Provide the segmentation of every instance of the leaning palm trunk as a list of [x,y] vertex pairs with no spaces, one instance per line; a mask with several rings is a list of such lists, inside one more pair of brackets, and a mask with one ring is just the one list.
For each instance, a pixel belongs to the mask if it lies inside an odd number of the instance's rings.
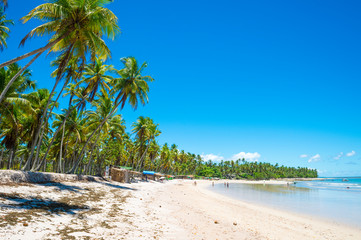
[[10,169],[12,159],[14,154],[14,150],[12,148],[10,151],[10,154],[7,165],[7,169]]
[[0,96],[0,103],[2,102],[5,97],[6,94],[9,89],[15,81],[20,75],[22,73],[39,57],[42,53],[43,52],[40,52],[26,65],[10,80],[2,92]]
[[[41,161],[42,163],[46,161],[45,160],[55,139],[55,138],[60,131],[64,126],[71,112],[86,100],[85,99],[84,97],[79,103],[70,110],[69,110],[64,118],[64,119],[61,125],[56,131],[53,135],[52,140],[49,145],[45,154],[42,161]],[[34,171],[36,171],[41,168],[41,163],[40,165],[36,167]]]
[[65,131],[65,123],[63,127],[62,130],[63,128],[61,142],[60,147],[59,162],[59,169],[61,173],[62,171],[62,157],[63,143]]
[[2,168],[2,163],[4,151],[4,149],[1,150],[0,161],[0,168]]
[[129,166],[128,165],[128,163],[132,156],[132,152],[129,152],[129,158],[128,156],[127,160],[125,164],[125,167]]
[[98,126],[92,133],[87,140],[82,149],[77,160],[70,171],[66,172],[72,174],[73,174],[78,166],[83,157],[83,155],[87,146],[89,143],[94,134],[100,129],[109,118],[116,110],[120,104],[122,102],[120,102],[116,104],[111,112]]
[[[39,127],[36,133],[35,141],[32,144],[31,152],[30,153],[27,161],[25,165],[22,170],[27,171],[25,170],[29,170],[33,156],[34,156],[35,148],[37,145],[37,153],[36,155],[37,157],[40,152],[40,148],[43,137],[43,134],[45,130],[45,125],[43,131],[40,130],[42,130],[42,126],[44,122],[45,116],[48,121],[47,112],[47,110],[51,100],[53,94],[60,80],[60,78],[58,79],[57,77],[57,80],[49,96],[48,101],[40,120]],[[32,170],[38,163],[38,159],[36,156],[34,160]],[[44,123],[47,124],[47,121]],[[50,112],[49,115],[50,117]],[[40,135],[40,139],[39,137]]]
[[53,94],[54,94],[56,88],[61,79],[62,79],[65,68],[68,64],[70,60],[73,50],[74,43],[68,49],[65,54],[65,56],[64,61],[61,62],[59,66],[59,70],[57,74],[56,82],[49,97],[46,108],[45,108],[43,116],[42,115],[40,126],[42,126],[45,116],[46,118],[44,128],[40,128],[40,130],[42,130],[40,139],[39,139],[36,156],[35,157],[34,164],[32,168],[33,171],[37,171],[35,167],[38,162],[40,152],[40,148],[42,143],[43,138],[46,127],[45,125],[47,124],[53,110],[55,106],[55,104],[58,100],[61,95],[61,94],[68,82],[68,80],[66,81],[65,82],[58,96],[54,102],[54,104],[51,110],[47,116],[47,110],[50,104],[51,99]]
[[88,170],[89,170],[91,165],[93,161],[92,155],[94,150],[101,135],[100,133],[99,133],[96,140],[93,145],[92,149],[91,150],[90,158],[88,164],[86,168],[87,171],[85,172],[89,173]]
[[[48,116],[47,115],[47,110],[50,104],[51,99],[54,92],[60,80],[60,77],[58,77],[50,95],[49,96],[47,104],[42,116],[41,117],[39,125],[40,127],[37,129],[35,139],[32,145],[30,153],[26,163],[22,170],[29,170],[35,150],[36,145],[37,147],[37,151],[35,159],[32,168],[37,165],[38,161],[38,157],[40,152],[40,148],[43,138],[43,136],[46,126],[44,126],[44,130],[42,132],[42,126],[44,122],[44,118],[46,117],[45,125],[46,125],[51,114],[50,112]],[[62,89],[63,92],[63,90],[65,86],[65,84]],[[57,100],[60,97],[58,96]]]
[[[142,155],[142,156],[139,162],[137,167],[138,171],[141,171],[143,167],[143,164],[142,163],[146,154],[150,144],[148,144],[143,154]],[[139,170],[138,168],[139,165]]]
[[4,63],[0,64],[0,69],[10,64],[14,63],[31,56],[37,54],[32,60],[15,75],[9,82],[3,91],[0,96],[0,103],[2,102],[5,97],[5,95],[10,87],[23,71],[29,67],[41,54],[52,47],[59,42],[64,38],[70,34],[70,32],[68,32],[68,33],[62,36],[50,43],[43,47],[26,54],[23,55],[8,61]]
[[[40,127],[44,122],[44,125],[42,129],[41,126],[39,130],[42,130],[40,134],[40,137],[37,146],[37,152],[35,158],[34,163],[37,163],[39,158],[41,144],[42,144],[43,139],[46,128],[46,124],[48,124],[48,121],[55,106],[55,104],[58,100],[62,93],[64,89],[67,84],[67,80],[64,84],[53,105],[49,112],[49,114],[45,115],[46,117],[45,121],[42,121]],[[47,109],[48,107],[50,102],[48,100],[48,104],[46,108],[47,111]],[[55,90],[56,86],[54,86],[53,90]],[[33,169],[35,167],[36,165],[33,165]],[[45,110],[45,114],[46,112]]]
[[69,35],[70,32],[65,35],[61,37],[60,37],[52,42],[47,44],[47,45],[43,47],[30,52],[21,56],[20,56],[8,61],[1,64],[0,65],[0,69],[11,64],[19,61],[31,56],[39,53],[43,53],[45,51],[49,49],[59,42],[68,35]]

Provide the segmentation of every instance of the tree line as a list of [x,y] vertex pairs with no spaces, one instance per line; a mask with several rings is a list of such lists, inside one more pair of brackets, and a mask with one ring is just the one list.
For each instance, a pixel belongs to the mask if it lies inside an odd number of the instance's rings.
[[298,168],[292,167],[280,166],[277,164],[273,165],[269,163],[255,162],[248,162],[243,159],[239,159],[235,161],[222,161],[219,163],[214,163],[211,161],[206,162],[199,171],[199,175],[203,176],[225,178],[246,179],[259,180],[263,179],[284,178],[317,178],[318,174],[316,169],[313,169],[297,167]]
[[[22,46],[32,37],[51,36],[45,46],[0,64],[0,169],[19,169],[27,171],[49,171],[61,173],[72,173],[98,175],[103,174],[105,166],[111,165],[128,167],[138,171],[149,170],[170,174],[192,175],[214,177],[260,178],[283,177],[314,177],[317,172],[303,168],[291,168],[274,166],[265,163],[229,162],[214,163],[204,162],[201,156],[180,150],[177,145],[159,144],[157,138],[161,133],[158,124],[148,117],[141,116],[132,125],[130,132],[126,130],[125,121],[119,112],[127,105],[135,109],[139,106],[148,103],[149,84],[153,81],[152,76],[143,75],[148,63],[139,64],[135,57],[125,57],[120,59],[119,67],[105,63],[112,53],[105,43],[104,38],[114,39],[120,32],[116,17],[106,6],[111,0],[54,0],[37,6],[22,18],[23,23],[35,18],[43,22],[34,28],[19,42]],[[31,65],[41,54],[51,52],[57,57],[49,63],[54,69],[50,77],[54,80],[53,89],[39,88],[32,78]],[[4,0],[0,0],[0,51],[7,47],[6,41],[14,22],[7,19],[5,12],[8,2]],[[59,100],[62,96],[70,99],[65,108],[59,110]],[[23,67],[17,63],[21,60],[29,60]]]

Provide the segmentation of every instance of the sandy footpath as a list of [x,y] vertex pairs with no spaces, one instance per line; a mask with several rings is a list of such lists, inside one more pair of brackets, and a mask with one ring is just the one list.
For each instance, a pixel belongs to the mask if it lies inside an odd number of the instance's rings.
[[216,194],[206,189],[212,183],[208,181],[197,181],[197,186],[193,186],[193,181],[174,180],[166,183],[144,182],[129,184],[121,184],[116,182],[96,181],[80,181],[42,184],[0,184],[0,239],[161,239],[170,240],[203,239],[207,240],[216,239],[341,239],[361,239],[361,230],[335,224],[309,217],[244,203]]

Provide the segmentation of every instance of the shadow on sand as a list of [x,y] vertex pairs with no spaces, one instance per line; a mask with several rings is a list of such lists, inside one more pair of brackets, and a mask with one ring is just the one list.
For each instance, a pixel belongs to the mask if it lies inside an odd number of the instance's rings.
[[109,182],[104,182],[96,181],[96,182],[104,185],[107,186],[119,189],[129,190],[133,191],[137,191],[137,189],[123,186],[113,184]]
[[50,199],[44,199],[32,197],[28,199],[29,198],[23,198],[16,194],[0,193],[0,198],[11,200],[17,203],[1,204],[0,205],[2,208],[23,209],[29,209],[41,210],[49,212],[58,214],[63,213],[74,215],[76,210],[86,210],[90,208],[85,205],[79,206],[81,205],[74,205],[68,204],[64,202],[58,201],[54,201]]
[[86,189],[76,186],[67,185],[59,182],[50,182],[48,183],[35,183],[38,185],[49,187],[55,187],[56,190],[63,191],[65,190],[78,193],[82,190],[86,190]]

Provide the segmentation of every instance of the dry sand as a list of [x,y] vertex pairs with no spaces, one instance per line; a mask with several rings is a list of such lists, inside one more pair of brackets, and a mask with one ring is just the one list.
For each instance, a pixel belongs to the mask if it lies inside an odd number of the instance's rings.
[[206,189],[212,183],[208,181],[197,181],[197,186],[192,185],[193,181],[186,181],[176,180],[164,183],[150,182],[144,182],[129,184],[123,184],[98,180],[94,182],[80,181],[39,184],[17,183],[0,184],[0,239],[167,239],[220,239],[349,239],[361,239],[361,230],[309,217],[244,203],[214,193]]

